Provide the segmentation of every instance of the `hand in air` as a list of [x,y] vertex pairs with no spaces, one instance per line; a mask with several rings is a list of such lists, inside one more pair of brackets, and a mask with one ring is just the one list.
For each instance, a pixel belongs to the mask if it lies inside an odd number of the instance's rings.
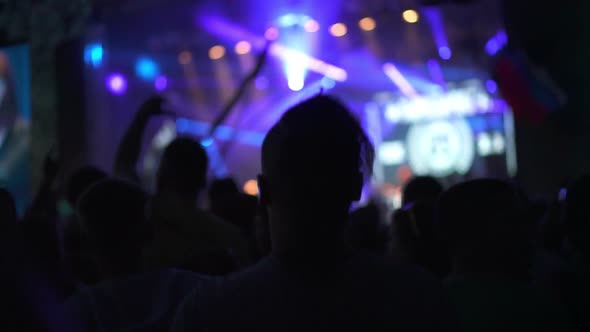
[[143,118],[149,118],[153,116],[166,115],[170,115],[174,116],[174,113],[164,109],[163,105],[165,105],[166,101],[163,97],[157,95],[149,98],[141,105],[138,112],[136,116]]

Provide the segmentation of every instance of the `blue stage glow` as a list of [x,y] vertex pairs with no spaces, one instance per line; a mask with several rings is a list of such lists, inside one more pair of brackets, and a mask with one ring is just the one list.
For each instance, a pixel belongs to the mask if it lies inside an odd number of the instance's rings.
[[491,94],[495,94],[496,93],[498,88],[497,83],[493,80],[487,80],[486,83],[486,87],[487,91]]
[[328,77],[323,77],[321,80],[322,87],[327,90],[334,88],[336,84],[336,82],[332,79]]
[[84,52],[84,59],[85,63],[94,67],[99,67],[102,63],[104,54],[104,50],[101,44],[99,43],[94,43],[86,46]]
[[452,56],[452,52],[450,48],[446,46],[444,46],[439,48],[439,53],[440,57],[444,60],[450,60]]
[[505,30],[500,30],[491,38],[490,38],[486,44],[485,48],[487,53],[492,56],[499,52],[508,42],[508,38],[507,34]]
[[[235,140],[243,144],[257,146],[261,146],[263,140],[265,136],[263,132],[235,130],[234,128],[227,126],[219,126],[215,131],[213,137],[209,137],[202,140],[200,144],[206,147],[213,145],[214,140],[227,141]],[[183,135],[188,134],[196,136],[204,136],[210,131],[210,124],[203,122],[185,118],[178,118],[176,121],[176,130],[178,134]]]
[[159,73],[159,68],[155,61],[150,58],[146,57],[140,57],[137,61],[135,67],[135,71],[138,76],[143,79],[147,80],[151,80],[155,78]]
[[212,138],[206,138],[208,139],[204,139],[201,141],[201,145],[204,147],[209,147],[214,143],[214,139]]

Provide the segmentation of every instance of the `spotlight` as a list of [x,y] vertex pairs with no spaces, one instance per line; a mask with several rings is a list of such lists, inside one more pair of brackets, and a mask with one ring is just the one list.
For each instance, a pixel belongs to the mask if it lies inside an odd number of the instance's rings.
[[450,48],[446,46],[444,46],[439,48],[439,54],[442,59],[446,60],[450,60],[452,56],[452,52]]
[[419,16],[418,12],[412,9],[407,9],[409,10],[404,11],[402,15],[403,19],[408,23],[417,23],[419,20]]
[[362,30],[367,31],[371,31],[375,29],[376,27],[376,23],[374,19],[370,17],[365,17],[359,21],[359,26]]
[[279,32],[278,28],[274,27],[269,27],[265,32],[264,36],[266,40],[273,41],[279,38]]
[[486,86],[486,90],[491,94],[493,94],[497,92],[498,87],[497,83],[493,80],[487,80],[485,84]]
[[113,73],[107,77],[106,82],[107,87],[113,94],[120,95],[125,93],[127,88],[127,82],[125,78],[122,74],[117,73]]
[[155,78],[159,74],[159,70],[158,66],[154,60],[148,57],[140,57],[137,61],[135,67],[135,71],[136,75],[143,79],[147,80],[151,80]]
[[168,81],[166,76],[162,75],[156,78],[154,82],[154,86],[157,91],[162,91],[166,89],[168,84]]
[[188,51],[183,51],[179,54],[178,58],[178,62],[183,65],[188,65],[192,60],[192,54]]
[[235,52],[239,55],[243,55],[248,54],[251,50],[251,45],[249,42],[245,41],[239,41],[235,46]]
[[256,180],[255,179],[251,179],[247,181],[246,181],[243,187],[243,189],[244,193],[245,193],[252,196],[257,196],[258,194],[258,184]]
[[[217,60],[222,58],[225,54],[225,49],[224,47],[220,45],[217,45],[210,48],[208,54],[210,59],[213,60]],[[237,45],[236,48],[237,50]]]
[[91,44],[87,45],[84,51],[84,59],[86,63],[92,65],[93,67],[97,67],[101,65],[103,60],[104,50],[101,44],[97,43],[93,44]]
[[330,32],[333,36],[337,37],[341,37],[347,34],[347,28],[345,24],[341,23],[336,23],[330,27]]
[[304,23],[304,27],[305,31],[312,33],[319,31],[320,25],[319,27],[319,23],[315,20],[311,19]]
[[295,76],[297,77],[292,77],[288,78],[288,86],[290,90],[295,91],[301,91],[303,88],[305,84],[304,81],[304,77],[303,77]]

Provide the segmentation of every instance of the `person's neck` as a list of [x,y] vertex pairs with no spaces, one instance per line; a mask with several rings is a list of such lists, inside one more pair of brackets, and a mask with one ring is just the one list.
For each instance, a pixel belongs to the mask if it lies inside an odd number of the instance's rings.
[[314,232],[313,228],[305,232],[297,232],[293,231],[288,234],[284,234],[279,238],[273,234],[272,243],[271,256],[284,261],[303,261],[311,263],[323,263],[331,261],[337,261],[350,256],[352,250],[345,240],[341,230],[335,230],[331,233]]

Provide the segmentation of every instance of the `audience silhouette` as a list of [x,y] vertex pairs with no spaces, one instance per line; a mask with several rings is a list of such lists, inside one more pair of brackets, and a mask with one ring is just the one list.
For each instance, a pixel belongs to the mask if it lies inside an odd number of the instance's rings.
[[[174,139],[166,148],[161,159],[156,178],[156,192],[150,199],[148,206],[148,216],[154,230],[154,238],[146,253],[148,267],[154,268],[171,267],[182,268],[197,272],[216,275],[226,274],[249,263],[248,246],[238,228],[197,207],[198,196],[205,187],[208,167],[208,157],[200,143],[188,137]],[[140,178],[135,170],[140,153],[143,133],[151,117],[169,114],[163,110],[164,99],[160,97],[152,97],[141,106],[119,146],[114,169],[117,175],[138,183]]]
[[[46,157],[41,188],[22,219],[18,217],[13,196],[0,188],[0,227],[2,304],[12,308],[13,315],[2,321],[6,330],[47,331],[271,331],[331,330],[348,331],[581,331],[590,330],[590,244],[590,176],[584,176],[560,192],[560,201],[530,201],[525,192],[508,182],[495,179],[480,179],[459,183],[446,190],[434,177],[422,176],[411,179],[403,190],[402,208],[386,217],[376,198],[351,212],[373,170],[374,148],[355,116],[339,100],[320,94],[289,109],[266,135],[262,147],[258,197],[243,194],[233,178],[216,179],[207,185],[209,162],[206,150],[195,137],[177,137],[162,152],[153,192],[146,190],[136,169],[146,125],[156,116],[170,116],[161,97],[151,97],[140,107],[118,148],[112,176],[90,165],[76,170],[62,186],[57,159]],[[202,192],[208,194],[209,212],[199,206]],[[56,207],[63,196],[73,213]]]
[[173,331],[207,330],[212,331],[249,330],[253,331],[321,329],[352,331],[365,330],[395,330],[444,331],[453,329],[452,319],[444,298],[441,286],[432,278],[420,271],[396,265],[382,257],[365,252],[352,250],[345,241],[344,233],[351,203],[360,199],[364,178],[372,169],[373,147],[354,116],[340,102],[329,96],[317,96],[290,109],[268,133],[262,146],[262,173],[258,179],[261,203],[268,212],[272,245],[271,255],[246,271],[236,274],[204,294],[190,295],[179,312]]
[[573,331],[571,319],[560,305],[551,301],[529,285],[533,249],[530,237],[530,226],[528,222],[524,203],[515,189],[509,184],[500,180],[483,179],[470,181],[454,186],[442,194],[438,206],[438,217],[452,257],[452,274],[445,283],[460,320],[465,331],[521,331],[525,330],[546,331]]
[[148,197],[140,188],[133,184],[119,180],[107,179],[92,186],[79,200],[77,209],[83,227],[88,236],[100,273],[100,282],[94,286],[80,290],[68,303],[68,308],[75,319],[78,328],[83,331],[165,331],[170,325],[177,307],[184,296],[200,284],[203,278],[188,272],[165,269],[156,271],[144,272],[143,259],[144,248],[151,242],[153,229],[145,217],[145,209]]

